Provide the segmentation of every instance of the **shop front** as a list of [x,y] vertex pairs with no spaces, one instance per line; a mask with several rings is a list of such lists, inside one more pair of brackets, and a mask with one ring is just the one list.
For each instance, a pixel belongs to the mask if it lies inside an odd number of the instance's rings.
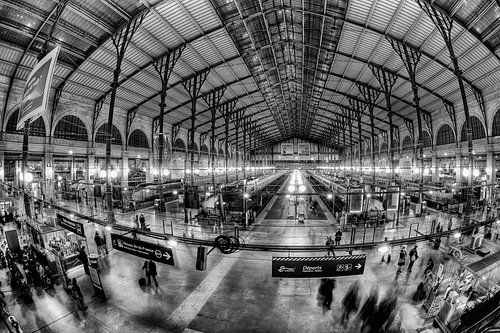
[[449,183],[453,183],[452,184],[456,182],[456,172],[455,168],[456,162],[456,158],[454,157],[442,157],[437,159],[438,166],[438,172],[439,182],[443,184]]
[[[456,332],[459,327],[467,327],[474,324],[473,320],[477,320],[482,316],[477,310],[477,305],[493,296],[498,294],[498,285],[490,285],[466,266],[453,256],[449,257],[445,256],[444,260],[434,266],[432,270],[426,274],[421,289],[424,293],[424,300],[423,307],[427,312],[427,318],[433,318],[435,325],[439,327],[442,332]],[[459,258],[461,253],[456,253]]]

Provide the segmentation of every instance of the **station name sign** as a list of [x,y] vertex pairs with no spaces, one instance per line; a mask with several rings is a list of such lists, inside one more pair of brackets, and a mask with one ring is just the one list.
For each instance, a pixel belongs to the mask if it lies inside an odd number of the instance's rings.
[[112,244],[113,248],[136,256],[166,264],[174,266],[174,261],[172,249],[170,248],[155,244],[150,243],[143,241],[120,235],[115,234],[111,234]]
[[60,214],[56,214],[57,218],[57,224],[62,227],[80,236],[85,237],[84,229],[82,223],[75,221],[72,220]]
[[355,255],[331,257],[272,257],[272,277],[287,278],[308,278],[331,277],[358,275],[363,274],[366,262],[366,254]]

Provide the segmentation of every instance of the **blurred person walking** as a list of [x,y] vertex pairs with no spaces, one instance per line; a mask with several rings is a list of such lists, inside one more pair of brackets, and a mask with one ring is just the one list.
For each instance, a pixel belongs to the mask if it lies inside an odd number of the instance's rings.
[[407,269],[408,272],[411,272],[412,270],[412,268],[415,262],[419,257],[417,251],[417,247],[416,245],[410,250],[409,255],[409,265]]
[[77,281],[74,277],[72,280],[71,291],[73,299],[76,301],[77,305],[80,310],[85,310],[89,307],[85,305],[83,295],[80,288],[77,283]]
[[395,318],[396,313],[397,301],[397,289],[395,286],[394,288],[388,289],[386,294],[379,304],[377,310],[369,321],[369,326],[370,328],[369,333],[386,332],[390,329]]
[[88,256],[87,255],[85,251],[85,246],[82,246],[80,250],[79,251],[78,257],[81,262],[82,262],[84,269],[84,271],[86,275],[90,275],[89,264]]
[[151,285],[151,277],[152,277],[156,285],[156,287],[158,287],[158,283],[156,278],[157,274],[156,265],[152,260],[146,260],[142,268],[142,270],[146,269],[146,276],[148,280],[148,285]]
[[333,245],[333,241],[331,237],[332,236],[328,236],[326,242],[326,246],[328,246],[327,251],[327,256],[330,256],[330,252],[335,258],[335,255]]
[[343,311],[341,321],[342,325],[346,326],[346,325],[349,320],[350,314],[357,311],[359,307],[360,301],[360,284],[359,280],[352,283],[343,300],[342,299]]
[[434,266],[434,262],[432,258],[429,258],[429,260],[426,267],[424,271],[424,277],[430,272],[432,272]]
[[398,268],[397,273],[401,273],[402,272],[402,268],[405,264],[405,259],[407,254],[406,250],[406,246],[403,246],[400,251],[397,266],[398,264]]
[[373,284],[370,289],[370,293],[367,299],[360,310],[358,316],[359,320],[362,322],[361,327],[361,332],[363,332],[367,326],[369,326],[370,321],[377,312],[378,308],[377,302],[378,304],[379,293],[378,284]]

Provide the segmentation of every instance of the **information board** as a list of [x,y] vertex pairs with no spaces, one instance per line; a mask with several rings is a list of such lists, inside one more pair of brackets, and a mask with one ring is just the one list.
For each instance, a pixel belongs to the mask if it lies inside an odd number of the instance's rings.
[[398,210],[399,206],[399,195],[400,195],[399,191],[399,187],[389,187],[387,190],[387,210],[390,211],[394,211]]
[[136,256],[166,264],[174,266],[174,261],[172,249],[167,247],[151,243],[116,234],[111,234],[112,244],[113,248]]
[[355,189],[351,189],[349,193],[349,212],[352,213],[359,213],[362,211],[363,207],[363,190],[362,188],[359,188]]
[[100,297],[104,299],[106,299],[106,297],[102,283],[98,269],[94,267],[91,265],[90,267],[89,265],[90,277],[91,281],[94,289],[95,295]]
[[366,254],[362,254],[358,255],[343,256],[331,257],[272,257],[272,277],[289,278],[304,278],[327,277],[331,277],[357,275],[363,275],[366,261]]

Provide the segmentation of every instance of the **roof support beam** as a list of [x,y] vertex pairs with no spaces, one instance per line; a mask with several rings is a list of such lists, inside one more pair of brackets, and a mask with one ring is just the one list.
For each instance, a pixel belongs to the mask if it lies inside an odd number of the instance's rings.
[[[382,88],[385,98],[386,104],[386,108],[388,113],[389,125],[389,136],[388,143],[389,157],[391,165],[390,171],[391,173],[391,179],[394,177],[395,163],[393,147],[394,147],[393,115],[391,99],[392,95],[392,90],[395,84],[398,77],[396,74],[381,67],[375,66],[372,64],[368,64],[370,69]],[[432,131],[431,136],[432,138]]]
[[190,172],[191,185],[195,184],[194,183],[194,160],[195,148],[194,150],[195,140],[194,136],[196,128],[195,126],[196,118],[196,108],[197,100],[200,94],[202,86],[206,80],[211,69],[205,71],[197,74],[193,77],[188,80],[183,82],[183,86],[188,93],[191,99],[191,115],[190,119],[191,123],[191,127],[189,133],[188,153],[190,152],[190,160],[191,174]]
[[119,80],[119,76],[121,72],[121,67],[127,48],[135,33],[141,24],[147,12],[142,12],[142,14],[136,17],[127,24],[125,28],[120,30],[116,34],[112,36],[112,41],[116,51],[116,64],[114,72],[113,81],[111,84],[111,95],[109,104],[108,121],[106,128],[106,191],[107,213],[107,222],[111,224],[115,224],[115,219],[113,209],[112,184],[111,179],[111,146],[113,127],[114,111],[114,107]]
[[[490,36],[484,34],[480,34],[473,29],[472,28],[472,24],[469,22],[463,22],[456,16],[452,13],[447,12],[445,9],[438,5],[439,4],[432,0],[417,0],[418,3],[423,10],[428,14],[428,10],[432,10],[432,12],[439,13],[440,16],[449,20],[452,22],[454,21],[458,23],[462,28],[466,30],[480,42],[481,42],[484,47],[488,49],[490,53],[494,55],[497,59],[497,61],[500,61],[500,57],[491,46],[484,41]],[[480,20],[484,15],[486,11],[491,5],[491,2],[488,6],[487,2],[483,2],[487,5],[483,9],[481,13],[476,13],[474,20]],[[500,1],[497,0],[498,4],[500,7]],[[458,6],[456,9],[458,10]],[[426,7],[426,9],[423,8]],[[491,34],[491,32],[488,33]]]
[[225,121],[225,144],[225,162],[224,160],[225,166],[225,173],[226,183],[229,183],[228,172],[228,149],[229,145],[228,141],[229,129],[229,122],[231,118],[231,115],[234,111],[237,101],[234,101],[230,103],[225,103],[225,104],[219,107],[219,111],[223,117]]
[[[132,125],[137,113],[138,108],[137,107],[127,111],[126,119],[125,142],[125,149],[128,149],[128,144],[130,132]],[[153,126],[153,140],[154,138],[154,130],[155,126]]]
[[[180,47],[163,57],[154,61],[153,65],[159,76],[161,82],[160,99],[159,108],[160,106],[160,112],[158,122],[159,124],[157,133],[153,133],[152,142],[155,142],[155,136],[158,135],[158,147],[153,147],[153,157],[155,154],[155,148],[157,148],[158,163],[158,167],[161,184],[162,180],[163,167],[165,138],[164,127],[164,118],[166,103],[166,99],[169,79],[175,65],[181,56],[184,49],[184,47]],[[137,106],[131,109],[139,110]]]
[[[465,88],[463,83],[465,80],[462,75],[464,75],[459,66],[458,59],[455,54],[452,39],[453,19],[447,16],[442,12],[437,10],[437,8],[428,2],[421,0],[417,0],[417,2],[422,9],[429,17],[433,22],[441,35],[447,47],[454,70],[453,72],[457,78],[460,90],[465,118],[466,132],[467,137],[468,165],[470,174],[467,181],[470,185],[473,180],[472,170],[473,168],[473,145],[472,130],[469,110]],[[469,212],[471,202],[470,201],[472,193],[468,190],[467,193],[466,212]],[[470,84],[475,90],[480,91],[478,88],[471,84]]]
[[[404,44],[397,42],[391,39],[388,40],[395,51],[401,59],[409,75],[411,81],[414,98],[413,98],[416,108],[418,131],[418,137],[417,148],[418,152],[417,159],[419,173],[420,174],[419,185],[421,190],[423,186],[423,131],[421,110],[420,108],[418,92],[418,87],[416,84],[416,71],[421,57],[421,53],[416,51],[413,49],[408,47]],[[413,136],[413,146],[414,148],[415,139]],[[422,200],[422,194],[420,194],[419,200]],[[411,127],[413,130],[413,122],[412,123]],[[408,122],[404,123],[408,126]]]

